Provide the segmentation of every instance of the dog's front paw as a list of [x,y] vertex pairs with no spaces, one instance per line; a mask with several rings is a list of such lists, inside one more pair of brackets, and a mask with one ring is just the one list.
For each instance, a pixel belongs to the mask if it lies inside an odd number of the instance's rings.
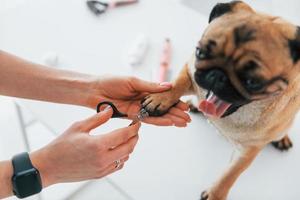
[[203,191],[201,194],[201,196],[200,200],[208,200],[209,196],[208,192],[207,191]]
[[221,197],[221,196],[219,197],[215,194],[214,194],[208,190],[206,190],[202,192],[201,195],[200,200],[226,200],[226,197]]
[[291,147],[292,149],[293,144],[289,137],[287,136],[284,137],[284,138],[279,141],[272,142],[272,145],[277,149],[281,151],[286,151],[290,149]]
[[179,100],[179,99],[174,97],[170,91],[166,92],[147,95],[142,102],[142,107],[146,109],[150,116],[160,116],[168,112],[169,109],[176,104]]

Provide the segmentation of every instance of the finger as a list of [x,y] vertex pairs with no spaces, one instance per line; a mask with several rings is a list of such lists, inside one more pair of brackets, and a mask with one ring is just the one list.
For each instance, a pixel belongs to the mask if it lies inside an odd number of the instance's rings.
[[185,112],[184,112],[180,109],[176,107],[172,107],[168,112],[170,114],[181,118],[185,120],[187,121],[185,122],[191,122],[191,119],[189,115]]
[[164,116],[160,117],[148,117],[143,120],[143,122],[154,125],[159,126],[171,126],[173,125],[173,121],[171,119],[167,118]]
[[98,137],[102,140],[105,140],[108,148],[116,147],[122,144],[127,142],[130,138],[135,137],[138,133],[139,127],[140,129],[141,123],[139,122],[131,126],[115,130],[107,134]]
[[188,111],[189,109],[189,105],[188,104],[181,101],[180,101],[176,104],[175,108],[176,107],[184,111]]
[[122,169],[123,168],[126,161],[128,161],[129,157],[130,156],[126,156],[125,158],[120,159],[120,163],[118,167],[117,166],[115,162],[115,161],[103,170],[103,172],[101,176],[102,177],[104,177],[110,174]]
[[139,136],[138,138],[138,135],[129,140],[125,143],[115,148],[108,153],[113,161],[117,160],[121,157],[123,157],[127,156],[132,153],[137,143]]
[[106,109],[94,115],[93,116],[79,122],[81,125],[81,130],[84,131],[88,132],[94,129],[108,121],[112,116],[113,112],[112,108],[109,106],[105,108]]
[[128,155],[124,157],[123,157],[120,159],[121,163],[124,163],[129,160],[129,155]]
[[103,171],[104,176],[103,177],[113,173],[122,169],[123,168],[125,163],[121,163],[117,168],[115,163],[113,164],[111,164],[107,169]]
[[185,127],[187,126],[187,122],[183,119],[174,115],[168,114],[167,114],[164,116],[172,120],[174,125],[177,127]]
[[156,83],[142,80],[137,78],[132,78],[130,83],[135,91],[142,92],[146,92],[153,93],[162,92],[168,90],[172,88],[172,84],[167,82],[160,83]]
[[[111,165],[110,163],[104,170],[104,171],[108,171],[106,170],[117,168],[117,165],[118,165],[120,165],[119,166],[123,164],[127,161],[129,160],[129,155],[125,156],[121,158],[114,160],[111,161]],[[120,163],[118,164],[117,164],[117,162],[119,159]]]
[[122,169],[123,169],[123,168],[125,164],[123,162],[117,169],[113,163],[108,169],[103,172],[103,176],[101,177],[104,177],[116,172]]
[[79,121],[74,123],[70,128],[71,129],[84,132],[89,132],[93,129],[108,121],[111,117],[113,113],[113,112],[110,106],[107,109],[96,114],[84,120]]

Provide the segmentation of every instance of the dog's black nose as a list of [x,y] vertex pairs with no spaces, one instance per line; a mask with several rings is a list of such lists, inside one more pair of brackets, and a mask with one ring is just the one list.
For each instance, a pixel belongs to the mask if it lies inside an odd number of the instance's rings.
[[207,84],[212,86],[216,84],[224,84],[228,79],[226,75],[222,70],[218,69],[213,69],[209,71],[208,71],[205,77]]

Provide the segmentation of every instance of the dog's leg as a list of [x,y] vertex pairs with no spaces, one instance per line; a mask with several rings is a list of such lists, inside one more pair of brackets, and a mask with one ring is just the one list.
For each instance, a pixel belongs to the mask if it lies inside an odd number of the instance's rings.
[[171,90],[165,92],[153,94],[151,94],[145,98],[142,102],[142,105],[147,111],[151,116],[159,116],[165,114],[169,109],[171,107],[176,104],[179,100],[180,97],[192,90],[192,84],[188,69],[188,64],[186,64],[173,84],[173,86]]
[[263,147],[246,147],[241,150],[239,156],[232,162],[230,166],[223,174],[219,180],[215,183],[213,185],[211,188],[201,194],[201,200],[224,200],[226,199],[230,189],[234,183],[243,171],[247,169],[255,158],[262,148]]
[[270,143],[275,147],[275,148],[281,151],[286,151],[290,149],[293,145],[291,140],[288,135],[289,130],[293,123],[294,119],[294,118],[290,120],[286,120],[286,122],[285,123],[281,123],[280,126],[275,126],[280,129],[278,130],[275,129],[271,131],[275,133],[278,132],[284,133],[286,134],[282,139],[278,140],[276,140]]
[[284,136],[281,140],[272,142],[272,144],[275,148],[280,150],[282,151],[286,151],[290,149],[290,147],[291,149],[293,145],[291,140],[290,139],[288,135]]

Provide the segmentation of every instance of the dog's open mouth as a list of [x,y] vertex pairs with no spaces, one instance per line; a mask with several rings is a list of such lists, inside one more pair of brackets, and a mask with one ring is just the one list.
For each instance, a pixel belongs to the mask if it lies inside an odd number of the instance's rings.
[[199,110],[199,111],[203,112],[206,116],[214,118],[221,118],[232,105],[232,104],[229,103],[222,100],[218,97],[211,91],[209,91],[206,99],[201,101],[198,108]]

